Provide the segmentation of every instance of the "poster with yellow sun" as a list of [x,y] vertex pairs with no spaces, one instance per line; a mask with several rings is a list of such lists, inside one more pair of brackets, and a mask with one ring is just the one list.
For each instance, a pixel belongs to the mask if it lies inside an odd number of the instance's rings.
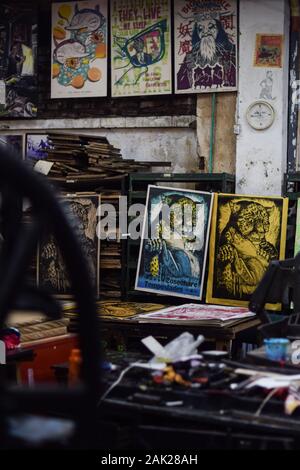
[[100,97],[107,96],[107,0],[94,0],[88,1],[56,3],[52,4],[52,67],[51,90],[51,98],[57,98]]

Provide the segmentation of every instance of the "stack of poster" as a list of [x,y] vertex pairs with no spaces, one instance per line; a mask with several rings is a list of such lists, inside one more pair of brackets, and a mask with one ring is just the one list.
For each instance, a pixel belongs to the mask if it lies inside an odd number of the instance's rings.
[[154,323],[177,324],[196,325],[210,327],[227,327],[256,316],[246,308],[230,307],[225,307],[213,305],[185,304],[185,305],[166,308],[152,313],[138,315],[137,320],[142,323]]
[[[136,317],[137,315],[157,311],[166,307],[166,305],[156,303],[134,302],[126,302],[118,300],[106,300],[96,302],[97,312],[98,319],[122,322],[130,321]],[[64,317],[70,320],[68,328],[69,332],[77,333],[79,329],[79,323],[78,310],[76,304],[72,303],[64,305]]]

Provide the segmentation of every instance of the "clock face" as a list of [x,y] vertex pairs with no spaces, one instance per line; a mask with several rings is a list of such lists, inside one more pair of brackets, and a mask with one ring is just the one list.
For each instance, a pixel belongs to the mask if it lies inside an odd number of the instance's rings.
[[273,107],[269,103],[262,101],[258,101],[249,106],[246,117],[248,122],[251,127],[257,130],[264,130],[269,128],[273,124],[275,117],[275,112]]

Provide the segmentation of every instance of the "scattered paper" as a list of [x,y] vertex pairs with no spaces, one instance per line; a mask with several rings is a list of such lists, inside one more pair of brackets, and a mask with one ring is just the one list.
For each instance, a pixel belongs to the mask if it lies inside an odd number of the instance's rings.
[[285,411],[285,415],[286,414],[290,416],[295,412],[296,408],[297,410],[300,406],[300,381],[296,382],[293,382],[289,388],[288,395],[285,401],[284,407]]
[[40,173],[46,176],[48,175],[50,171],[54,164],[54,162],[51,162],[43,160],[40,160],[35,164],[34,169],[35,171]]
[[197,354],[197,348],[204,342],[204,338],[201,334],[195,340],[193,335],[187,332],[185,332],[170,342],[164,347],[154,338],[150,336],[142,340],[142,343],[153,353],[153,357],[149,363],[173,362],[173,363],[188,357],[193,356]]
[[149,337],[142,339],[142,343],[147,347],[154,356],[159,357],[166,357],[166,353],[165,349],[154,337],[150,336]]
[[265,378],[263,377],[264,378],[259,378],[255,380],[246,386],[247,390],[248,389],[255,387],[255,386],[260,387],[265,389],[288,388],[290,385],[292,381],[287,377],[283,379],[266,377]]

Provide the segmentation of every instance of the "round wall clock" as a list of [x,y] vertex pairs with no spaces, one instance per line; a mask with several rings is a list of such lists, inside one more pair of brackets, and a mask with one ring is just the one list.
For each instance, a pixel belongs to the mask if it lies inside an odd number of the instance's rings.
[[246,118],[248,123],[253,129],[258,130],[265,130],[269,128],[273,124],[275,117],[275,111],[272,105],[265,101],[256,101],[250,105],[248,109],[246,114]]

